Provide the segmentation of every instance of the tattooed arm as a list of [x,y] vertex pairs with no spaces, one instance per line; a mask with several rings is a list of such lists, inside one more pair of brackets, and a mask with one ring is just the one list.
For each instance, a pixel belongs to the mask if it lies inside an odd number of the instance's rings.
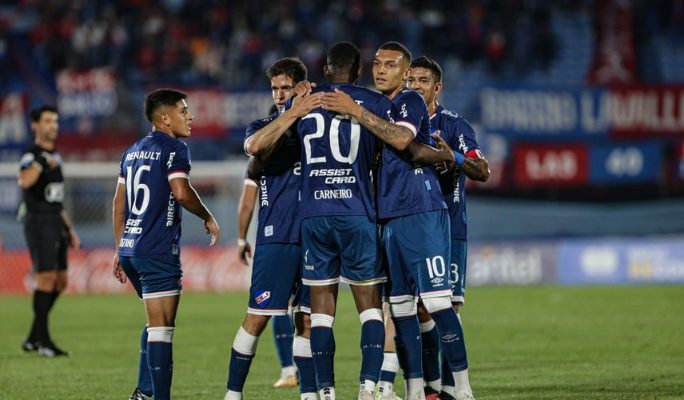
[[401,151],[407,148],[414,138],[413,132],[405,126],[395,124],[380,117],[367,110],[366,108],[358,104],[347,94],[336,89],[334,93],[326,93],[323,97],[323,108],[329,110],[342,114],[349,114],[381,140],[396,149]]

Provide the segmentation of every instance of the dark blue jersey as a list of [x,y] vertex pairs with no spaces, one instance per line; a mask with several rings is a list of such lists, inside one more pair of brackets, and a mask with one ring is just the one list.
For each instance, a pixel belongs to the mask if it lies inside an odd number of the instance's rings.
[[[435,132],[439,131],[440,135],[453,149],[471,158],[482,158],[477,141],[475,132],[468,122],[461,116],[438,105],[435,113],[430,118],[431,131]],[[465,173],[461,171],[452,171],[439,177],[444,199],[447,204],[451,222],[451,233],[452,239],[466,240],[467,236],[467,229]]]
[[[384,146],[379,171],[377,200],[379,217],[383,219],[409,215],[446,208],[440,189],[436,171],[433,166],[415,166],[401,157],[400,153],[390,146]],[[433,144],[434,140],[430,135],[429,115],[426,104],[418,92],[406,89],[397,94],[393,100],[395,114],[393,117],[396,123],[410,128],[415,134],[414,141],[423,144]]]
[[169,181],[176,178],[188,179],[191,166],[189,151],[185,143],[163,132],[153,131],[124,151],[120,164],[119,183],[125,185],[125,224],[123,234],[119,244],[119,255],[159,259],[175,262],[180,262],[181,215],[182,209],[173,196]]
[[[368,216],[372,222],[376,222],[376,212],[370,173],[373,160],[378,150],[378,141],[374,135],[350,116],[339,114],[319,108],[311,112],[300,120],[297,125],[297,131],[302,141],[302,178],[301,215],[302,219],[314,216]],[[348,94],[358,103],[374,114],[390,120],[392,104],[386,97],[381,94],[356,85],[343,83],[326,83],[316,88],[316,92],[321,91],[330,92],[337,88]]]
[[[258,217],[258,228],[256,238],[256,244],[280,243],[293,244],[299,243],[299,193],[301,181],[300,147],[298,137],[287,134],[281,140],[283,141],[270,157],[267,167],[258,181],[259,191],[258,202],[260,206]],[[246,131],[246,137],[249,137],[278,117],[276,113],[267,118],[256,120],[250,124]]]

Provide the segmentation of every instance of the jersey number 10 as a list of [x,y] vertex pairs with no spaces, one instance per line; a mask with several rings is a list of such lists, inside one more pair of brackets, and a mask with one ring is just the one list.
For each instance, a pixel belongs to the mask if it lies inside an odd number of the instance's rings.
[[[346,115],[338,115],[330,122],[329,133],[329,137],[330,151],[334,159],[341,163],[353,164],[357,157],[360,138],[360,126],[357,120],[350,116]],[[322,163],[327,161],[325,155],[316,157],[312,155],[312,147],[311,140],[323,137],[325,133],[325,120],[322,114],[316,113],[305,115],[304,119],[314,118],[316,123],[316,132],[303,136],[303,141],[307,164]],[[348,156],[343,156],[340,146],[339,135],[339,129],[340,123],[344,120],[349,120],[351,133],[350,136],[350,147]]]

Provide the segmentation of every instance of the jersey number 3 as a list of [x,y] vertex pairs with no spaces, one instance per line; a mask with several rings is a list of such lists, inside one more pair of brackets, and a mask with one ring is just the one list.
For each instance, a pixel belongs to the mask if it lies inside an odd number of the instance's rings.
[[[357,157],[360,138],[360,126],[357,120],[347,115],[338,115],[330,122],[329,135],[330,151],[334,159],[341,163],[353,164]],[[323,137],[325,133],[325,120],[322,114],[314,113],[305,115],[304,119],[314,118],[316,125],[316,132],[303,136],[303,141],[307,164],[322,163],[327,161],[325,155],[321,156],[312,156],[312,145],[310,141]],[[339,131],[340,123],[344,120],[349,120],[351,133],[350,136],[350,147],[348,156],[343,156],[340,146],[339,135]]]

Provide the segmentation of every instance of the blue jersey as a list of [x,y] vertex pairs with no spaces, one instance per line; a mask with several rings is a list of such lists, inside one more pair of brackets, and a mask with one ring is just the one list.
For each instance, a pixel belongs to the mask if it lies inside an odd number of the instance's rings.
[[[376,213],[370,174],[372,163],[378,149],[378,141],[374,135],[350,116],[339,114],[319,108],[302,118],[297,125],[297,130],[302,142],[302,201],[301,215],[302,219],[314,216],[368,216],[371,222],[376,222]],[[392,103],[383,95],[353,84],[325,83],[314,90],[330,92],[336,87],[348,94],[357,102],[376,115],[387,119],[391,118]]]
[[[482,158],[475,132],[468,122],[461,116],[438,105],[435,113],[430,118],[431,131],[435,132],[439,131],[442,138],[455,150],[471,158]],[[465,184],[466,174],[461,171],[455,172],[451,170],[448,174],[440,175],[440,183],[449,212],[451,224],[451,231],[452,239],[466,240],[467,234],[467,226]]]
[[[415,166],[401,157],[400,153],[390,146],[384,146],[379,171],[377,200],[379,217],[385,219],[409,215],[446,208],[440,189],[436,171],[433,166]],[[426,104],[418,92],[406,89],[397,94],[393,100],[395,113],[394,119],[397,124],[407,126],[413,130],[416,135],[414,141],[424,144],[431,144],[435,142],[430,135],[429,115]]]
[[[258,228],[256,238],[256,245],[272,243],[294,244],[299,243],[299,194],[301,179],[300,147],[298,138],[294,136],[287,136],[282,139],[285,143],[274,152],[269,161],[266,169],[258,181],[259,191],[258,202],[260,206],[258,217]],[[248,138],[278,117],[277,112],[270,117],[252,122],[246,130],[246,137]]]
[[125,185],[125,223],[122,238],[120,238],[118,251],[119,255],[159,259],[176,263],[180,263],[181,208],[173,196],[169,181],[176,178],[188,179],[191,166],[189,151],[185,143],[162,132],[154,131],[139,140],[124,152],[120,163],[119,182]]

